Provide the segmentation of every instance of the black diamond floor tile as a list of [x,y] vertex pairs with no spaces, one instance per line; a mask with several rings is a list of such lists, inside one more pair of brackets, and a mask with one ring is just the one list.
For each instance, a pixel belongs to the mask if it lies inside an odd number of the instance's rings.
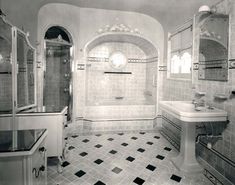
[[171,179],[177,182],[180,182],[182,178],[178,176],[173,174],[170,179]]
[[120,144],[123,146],[127,146],[129,144],[125,143]]
[[138,133],[144,135],[146,133],[144,132],[140,132]]
[[64,140],[68,140],[68,137],[65,137]]
[[173,150],[172,149],[168,147],[165,147],[164,150],[169,151]]
[[101,181],[98,181],[93,185],[104,185],[106,184]]
[[138,177],[137,177],[133,182],[139,185],[141,185],[146,181],[142,179]]
[[78,135],[74,135],[70,137],[77,138],[78,136]]
[[98,159],[94,161],[94,163],[99,164],[103,163],[103,160],[99,159]]
[[163,160],[165,157],[161,155],[158,155],[155,157],[161,160]]
[[154,166],[149,164],[146,168],[147,169],[151,171],[153,171],[157,168]]
[[138,151],[142,153],[146,150],[141,148],[140,148],[136,151]]
[[83,152],[79,154],[79,155],[83,157],[87,155],[89,153]]
[[99,144],[98,144],[94,146],[97,148],[99,148],[103,146]]
[[70,163],[68,161],[64,161],[61,166],[64,167],[68,166]]
[[155,139],[160,139],[160,137],[158,136],[154,136]]
[[135,160],[135,158],[134,158],[130,156],[125,159],[131,162]]
[[114,150],[112,150],[108,153],[115,154],[118,152]]
[[70,146],[69,145],[68,150],[71,150],[75,148],[74,146]]
[[86,143],[90,141],[88,139],[84,139],[82,142]]
[[112,172],[116,173],[117,174],[118,174],[123,170],[120,168],[116,167],[112,169]]
[[74,174],[78,177],[81,177],[87,173],[81,170],[79,170],[79,171]]
[[[187,182],[197,178],[200,176],[189,177],[191,178],[181,176],[175,169],[162,169],[160,164],[158,166],[158,162],[169,162],[167,155],[176,150],[166,142],[159,133],[150,133],[146,131],[145,135],[138,134],[143,131],[129,133],[123,132],[124,136],[117,135],[123,131],[120,131],[115,133],[106,135],[98,136],[99,133],[95,133],[94,135],[74,136],[78,138],[73,139],[72,135],[68,137],[68,149],[71,153],[72,158],[75,157],[75,160],[68,160],[62,164],[66,173],[68,172],[73,175],[67,177],[68,184],[77,180],[81,185],[80,181],[88,182],[92,185],[95,184],[99,185],[109,184],[114,185],[119,183],[125,185],[124,179],[128,173],[132,175],[128,178],[128,182],[134,185],[144,185],[150,183],[147,179],[151,176],[155,176],[162,170],[168,173],[168,175],[164,182],[156,176],[155,184],[181,184],[186,178]],[[56,175],[50,177],[51,173],[56,170],[57,160],[54,160],[48,164],[49,172],[49,177],[55,179],[55,184],[59,183]],[[133,168],[140,163],[142,164],[140,160],[146,158],[146,163],[140,166],[142,172],[137,172],[134,177],[132,169]],[[89,170],[99,170],[97,176]],[[152,150],[156,147],[155,155],[153,155]],[[211,182],[206,178],[202,179],[209,182],[204,184],[208,184]],[[105,168],[107,173],[102,173]],[[93,179],[86,179],[90,177]],[[106,178],[108,174],[109,178]]]

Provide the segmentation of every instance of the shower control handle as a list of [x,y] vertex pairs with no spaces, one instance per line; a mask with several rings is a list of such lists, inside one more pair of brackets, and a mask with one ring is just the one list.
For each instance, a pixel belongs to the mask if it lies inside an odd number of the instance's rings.
[[69,92],[69,88],[64,88],[64,93],[65,93]]
[[69,73],[65,73],[64,76],[65,78],[69,78],[70,76],[70,74]]

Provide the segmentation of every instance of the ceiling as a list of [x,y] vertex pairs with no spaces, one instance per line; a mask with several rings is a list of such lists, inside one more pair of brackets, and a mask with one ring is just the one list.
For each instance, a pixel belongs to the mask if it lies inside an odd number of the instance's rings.
[[169,31],[175,27],[175,26],[183,24],[187,20],[193,16],[198,10],[201,5],[207,5],[211,6],[223,0],[33,0],[35,1],[29,0],[0,0],[0,8],[3,7],[4,12],[6,9],[6,13],[10,14],[14,12],[17,12],[19,8],[23,8],[28,7],[28,11],[32,12],[37,13],[40,7],[48,3],[65,3],[81,7],[91,8],[95,8],[112,10],[131,11],[146,14],[158,20],[162,25],[165,31]]
[[51,2],[59,2],[71,4],[76,5],[81,7],[94,8],[113,10],[132,11],[141,13],[146,14],[158,20],[162,25],[167,30],[171,29],[176,26],[181,24],[193,16],[198,10],[201,5],[207,5],[211,6],[223,0],[36,0],[41,1],[41,5]]

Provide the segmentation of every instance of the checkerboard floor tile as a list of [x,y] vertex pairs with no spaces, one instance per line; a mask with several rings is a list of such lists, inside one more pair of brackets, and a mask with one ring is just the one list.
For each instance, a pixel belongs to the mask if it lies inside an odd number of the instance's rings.
[[58,174],[56,163],[52,163],[48,158],[48,185],[99,185],[137,185],[135,184],[162,185],[213,185],[202,173],[194,176],[186,176],[176,169],[170,160],[173,156],[177,156],[178,152],[161,134],[156,131],[151,131],[149,132],[135,132],[127,133],[125,132],[109,134],[79,135],[68,137],[68,142],[70,149],[63,164],[63,172]]

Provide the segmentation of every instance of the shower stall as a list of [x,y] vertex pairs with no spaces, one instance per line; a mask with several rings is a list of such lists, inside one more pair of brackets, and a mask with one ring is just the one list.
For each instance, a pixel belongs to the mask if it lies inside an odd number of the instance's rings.
[[46,61],[45,66],[44,78],[43,101],[43,105],[46,112],[60,112],[63,108],[67,106],[68,108],[67,120],[70,121],[72,114],[72,76],[71,67],[72,45],[68,35],[62,28],[58,27],[51,27],[47,32],[45,36],[46,47],[45,56]]
[[86,97],[85,116],[86,124],[99,129],[109,130],[110,128],[129,129],[137,129],[141,128],[146,129],[151,129],[156,115],[157,85],[158,52],[151,42],[139,36],[125,33],[126,34],[106,34],[95,39],[87,45],[86,52],[87,57],[86,84]]

